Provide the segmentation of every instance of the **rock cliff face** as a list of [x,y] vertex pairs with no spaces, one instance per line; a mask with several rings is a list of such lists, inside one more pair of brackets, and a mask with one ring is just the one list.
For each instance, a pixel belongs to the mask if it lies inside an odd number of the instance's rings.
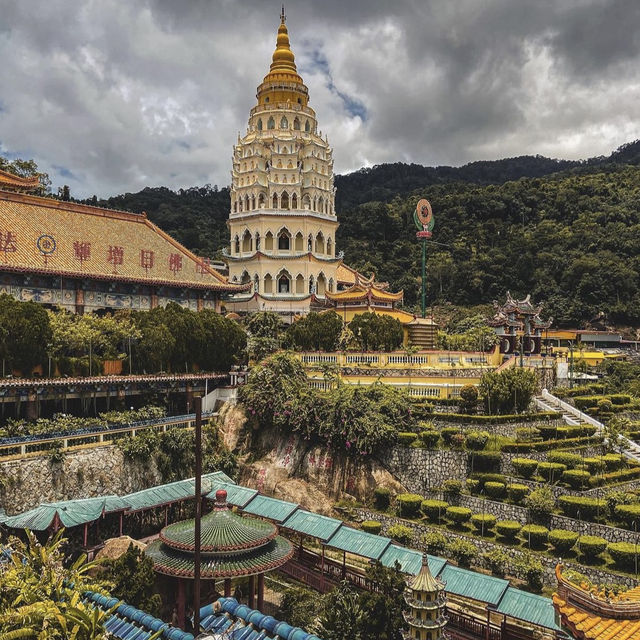
[[240,453],[242,462],[239,482],[257,489],[269,495],[299,503],[305,508],[321,513],[329,514],[335,501],[341,498],[351,497],[361,500],[369,500],[377,486],[384,486],[396,493],[404,491],[404,487],[375,460],[368,458],[357,460],[344,455],[333,453],[322,447],[313,445],[298,436],[290,436],[284,439],[272,430],[249,424],[247,420],[240,418],[241,408],[234,408],[233,412],[221,415],[222,429],[226,444],[236,443],[236,452]]
[[147,487],[162,483],[161,477],[153,460],[146,463],[134,462],[125,458],[122,452],[115,446],[110,445],[72,452],[65,455],[62,462],[54,463],[44,456],[0,463],[0,475],[3,479],[0,504],[10,516],[36,507],[39,503],[99,496],[131,493]]

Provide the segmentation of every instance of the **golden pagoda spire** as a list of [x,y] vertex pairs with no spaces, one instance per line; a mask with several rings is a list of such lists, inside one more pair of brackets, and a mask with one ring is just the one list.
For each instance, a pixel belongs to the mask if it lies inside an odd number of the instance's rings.
[[270,67],[270,71],[283,71],[287,70],[295,72],[297,71],[293,52],[291,51],[288,30],[286,26],[286,17],[283,4],[280,18],[281,22],[278,31],[276,48],[273,54],[272,63]]

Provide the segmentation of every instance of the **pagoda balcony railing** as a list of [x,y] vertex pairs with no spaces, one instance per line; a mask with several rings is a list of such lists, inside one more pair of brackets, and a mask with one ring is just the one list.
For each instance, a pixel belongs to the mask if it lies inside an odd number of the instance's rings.
[[446,606],[446,597],[444,594],[440,594],[435,600],[428,601],[420,600],[411,596],[407,595],[404,596],[405,601],[410,607],[418,609],[428,610],[432,610],[440,608]]
[[406,612],[402,614],[405,622],[411,626],[431,630],[444,627],[449,622],[449,617],[444,614],[433,620],[415,618],[417,617],[411,615],[411,613]]
[[[267,111],[273,111],[277,109],[287,109],[298,112],[307,114],[314,118],[315,118],[315,111],[309,107],[303,106],[296,103],[277,103],[275,104],[257,105],[251,109],[250,116]],[[281,83],[288,88],[296,88],[302,86],[297,83]],[[292,129],[285,130],[288,131],[300,131]],[[263,129],[263,133],[265,131],[275,131],[271,130]],[[309,133],[303,131],[303,133]]]

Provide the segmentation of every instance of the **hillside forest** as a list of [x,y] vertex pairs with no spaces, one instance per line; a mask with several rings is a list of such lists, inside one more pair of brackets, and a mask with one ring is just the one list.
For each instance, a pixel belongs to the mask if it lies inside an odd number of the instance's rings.
[[[405,307],[416,310],[419,300],[420,274],[420,251],[411,214],[419,197],[431,200],[436,224],[427,252],[427,285],[428,305],[483,306],[503,297],[508,289],[515,297],[531,293],[535,301],[545,303],[545,315],[554,316],[554,325],[581,327],[595,319],[618,326],[640,327],[640,140],[624,145],[610,155],[577,162],[529,156],[473,163],[460,167],[425,167],[400,163],[381,165],[336,177],[336,208],[340,222],[335,245],[345,253],[345,262],[367,274],[373,271],[379,281],[388,281],[393,290],[403,289]],[[104,199],[90,198],[87,203],[138,212],[146,211],[151,220],[199,255],[221,258],[221,250],[228,242],[229,188],[206,185],[175,191],[160,186]]]

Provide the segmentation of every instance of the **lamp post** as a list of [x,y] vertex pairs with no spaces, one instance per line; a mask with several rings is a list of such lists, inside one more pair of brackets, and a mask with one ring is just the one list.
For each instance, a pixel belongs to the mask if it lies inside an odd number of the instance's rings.
[[635,571],[635,575],[636,581],[638,578],[638,559],[637,548],[638,544],[637,531],[637,520],[634,520],[633,525],[634,523],[634,555]]
[[416,237],[421,240],[422,246],[421,295],[421,318],[426,318],[426,240],[431,237],[434,224],[432,209],[430,203],[425,199],[420,199],[417,204],[414,213],[414,221],[418,230]]

